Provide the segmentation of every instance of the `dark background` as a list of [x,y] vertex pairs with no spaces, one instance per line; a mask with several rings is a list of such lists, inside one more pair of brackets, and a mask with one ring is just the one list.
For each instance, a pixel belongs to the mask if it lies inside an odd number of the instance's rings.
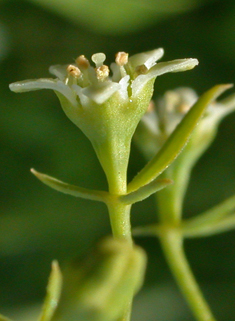
[[[96,52],[105,51],[109,65],[117,51],[125,51],[132,54],[160,47],[166,49],[163,61],[181,58],[197,57],[201,63],[194,70],[183,73],[165,75],[157,79],[155,97],[178,86],[191,86],[200,94],[216,84],[234,82],[235,60],[235,4],[233,0],[224,1],[156,0],[103,1],[60,0],[0,1],[0,148],[1,211],[0,216],[0,304],[1,312],[17,320],[34,320],[37,316],[37,305],[42,302],[52,259],[58,259],[61,264],[71,257],[85,253],[99,237],[110,233],[107,211],[102,204],[87,201],[60,194],[41,184],[29,171],[31,167],[70,183],[95,189],[107,189],[106,180],[89,142],[79,130],[64,116],[56,97],[52,91],[35,92],[19,95],[10,92],[8,88],[9,83],[20,80],[44,77],[49,77],[48,66],[72,62],[80,53],[89,57]],[[216,316],[222,321],[234,319],[235,283],[235,236],[234,231],[208,238],[186,241],[186,251],[198,280]],[[191,216],[212,206],[233,194],[235,187],[235,151],[234,147],[235,125],[235,114],[231,114],[222,122],[217,138],[194,169],[185,205],[185,216]],[[135,240],[148,251],[149,263],[145,287],[136,299],[133,321],[189,321],[193,318],[170,275],[157,241],[153,238],[139,238]],[[152,198],[134,206],[132,218],[133,226],[153,222],[156,216]],[[145,164],[144,159],[133,145],[129,171],[130,179]]]

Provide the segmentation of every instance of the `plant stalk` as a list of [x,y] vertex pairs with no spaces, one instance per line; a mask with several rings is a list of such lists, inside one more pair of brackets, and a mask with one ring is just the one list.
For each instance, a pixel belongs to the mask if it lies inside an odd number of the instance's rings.
[[[131,228],[130,219],[130,215],[131,205],[128,205],[124,204],[117,200],[113,200],[108,203],[107,204],[109,212],[110,219],[113,237],[116,238],[121,238],[127,240],[130,245],[131,247],[133,242],[132,239]],[[116,321],[130,321],[131,317],[131,315],[133,296],[126,305],[126,307],[123,313],[119,319]]]
[[119,238],[126,239],[131,245],[132,243],[131,226],[130,219],[130,215],[131,205],[127,205],[115,200],[111,200],[111,201],[107,203],[109,214],[112,231],[113,237],[115,238]]
[[163,226],[162,231],[160,236],[160,240],[164,254],[168,263],[172,273],[179,287],[190,307],[197,321],[216,321],[207,303],[204,298],[191,270],[184,252],[183,245],[183,238],[181,232],[173,227],[167,226]]
[[[126,174],[128,161],[124,162],[123,161],[119,161],[114,158],[115,162],[112,158],[111,164],[112,163],[116,163],[116,166],[113,164],[112,169],[109,173],[109,175],[106,173],[109,185],[109,192],[111,196],[106,203],[108,209],[110,221],[112,232],[114,238],[125,239],[131,247],[133,243],[131,229],[130,215],[131,205],[123,204],[123,202],[119,201],[118,196],[126,194],[127,186]],[[126,306],[121,316],[117,321],[130,321],[131,317],[133,295],[126,304]],[[129,154],[129,147],[128,150],[128,156]]]

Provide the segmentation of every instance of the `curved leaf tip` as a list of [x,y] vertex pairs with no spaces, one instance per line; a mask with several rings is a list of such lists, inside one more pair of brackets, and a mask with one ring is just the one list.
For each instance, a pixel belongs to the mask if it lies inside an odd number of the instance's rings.
[[42,310],[42,312],[39,318],[39,321],[50,321],[52,318],[57,307],[60,298],[62,286],[62,275],[58,263],[55,259],[52,263],[51,268],[52,268],[47,287],[47,292],[46,296]]
[[169,137],[166,142],[160,150],[150,161],[134,178],[128,185],[128,193],[136,190],[142,186],[147,184],[160,175],[176,158],[181,152],[187,143],[194,129],[203,115],[207,107],[219,96],[228,89],[234,86],[231,84],[221,84],[213,87],[202,95],[185,116]]

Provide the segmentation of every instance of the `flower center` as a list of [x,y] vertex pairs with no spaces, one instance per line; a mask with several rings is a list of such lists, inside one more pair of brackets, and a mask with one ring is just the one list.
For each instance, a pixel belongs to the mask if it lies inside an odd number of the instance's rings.
[[[76,65],[69,65],[66,70],[67,72],[67,76],[65,79],[65,84],[71,85],[76,84],[83,88],[88,86],[92,84],[93,85],[97,85],[101,82],[110,80],[110,70],[108,66],[104,64],[106,57],[105,53],[97,53],[92,55],[91,60],[95,63],[95,68],[91,66],[88,59],[84,55],[80,55],[75,61]],[[112,81],[118,82],[128,74],[124,66],[128,64],[128,53],[124,52],[118,52],[115,57],[115,64],[114,62],[115,68],[111,70],[113,71]]]

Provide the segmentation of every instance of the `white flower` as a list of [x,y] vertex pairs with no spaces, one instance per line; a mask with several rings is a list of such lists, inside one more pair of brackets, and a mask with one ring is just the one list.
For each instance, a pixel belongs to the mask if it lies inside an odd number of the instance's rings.
[[54,79],[49,79],[27,80],[11,84],[10,89],[15,92],[22,92],[43,89],[50,89],[54,90],[58,97],[65,113],[71,121],[77,125],[90,140],[94,148],[107,177],[112,193],[123,192],[127,185],[120,186],[120,182],[125,182],[125,179],[129,156],[131,140],[135,130],[143,114],[146,112],[153,93],[154,80],[158,76],[168,72],[175,72],[188,70],[194,68],[198,63],[197,59],[187,59],[175,60],[168,62],[156,63],[163,55],[163,49],[160,48],[155,50],[135,55],[128,59],[128,54],[124,52],[117,53],[115,63],[111,64],[110,68],[104,64],[106,57],[104,53],[96,53],[91,58],[95,65],[93,68],[84,55],[78,57],[73,65],[58,65],[50,67],[49,71],[58,78]]
[[193,105],[197,101],[198,97],[196,93],[193,89],[184,87],[166,91],[164,95],[160,98],[156,100],[156,107],[153,101],[152,101],[148,110],[144,115],[141,120],[150,131],[157,137],[159,141],[165,141],[168,137],[173,131],[183,118],[186,113]]
[[57,79],[49,79],[45,78],[34,80],[29,80],[17,82],[10,85],[10,89],[15,92],[23,92],[42,89],[51,89],[64,96],[72,105],[77,106],[80,104],[83,106],[87,106],[91,100],[98,104],[102,104],[110,98],[113,94],[117,92],[120,98],[124,100],[136,97],[141,91],[148,81],[156,77],[165,73],[183,71],[194,68],[198,63],[198,59],[184,59],[174,60],[169,62],[157,63],[157,60],[163,56],[164,51],[160,48],[155,50],[135,55],[128,59],[128,54],[120,51],[116,56],[116,62],[111,64],[112,76],[110,74],[108,66],[103,64],[106,58],[104,53],[97,53],[92,56],[92,61],[96,64],[93,68],[84,56],[79,56],[73,65],[62,65],[51,66],[49,70],[51,74],[55,75]]
[[[142,118],[139,126],[135,135],[136,142],[148,159],[155,155],[178,125],[186,114],[196,102],[198,100],[198,96],[193,89],[186,87],[181,87],[174,90],[168,90],[161,98],[156,101],[156,107],[152,101],[149,108]],[[225,99],[213,103],[209,105],[205,114],[195,129],[191,139],[192,146],[194,149],[196,145],[201,146],[213,137],[220,121],[228,114],[235,110],[235,94],[232,94]]]

